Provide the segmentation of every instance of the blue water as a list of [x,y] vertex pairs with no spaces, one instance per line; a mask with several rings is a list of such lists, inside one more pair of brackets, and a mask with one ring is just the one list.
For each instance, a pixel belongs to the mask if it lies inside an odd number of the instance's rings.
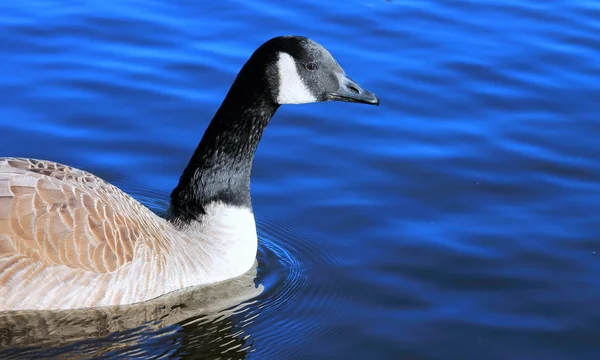
[[87,170],[122,188],[159,213],[167,209],[170,192],[241,65],[258,45],[275,35],[294,34],[309,36],[329,49],[351,77],[381,97],[381,107],[334,103],[281,107],[265,133],[253,167],[252,193],[260,240],[256,284],[265,289],[231,310],[187,318],[174,307],[169,314],[182,316],[172,323],[149,316],[151,325],[116,331],[85,315],[76,321],[61,313],[61,331],[80,331],[80,335],[51,340],[50,322],[32,322],[23,329],[5,322],[0,328],[0,358],[68,357],[161,358],[336,359],[600,359],[600,1],[364,1],[328,2],[309,0],[291,2],[243,1],[70,1],[32,0],[0,4],[0,155],[49,159]]

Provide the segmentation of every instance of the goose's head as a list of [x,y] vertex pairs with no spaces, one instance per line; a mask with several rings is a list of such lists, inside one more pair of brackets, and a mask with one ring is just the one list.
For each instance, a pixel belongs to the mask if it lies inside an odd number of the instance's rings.
[[281,36],[269,40],[256,50],[245,66],[240,75],[248,70],[257,75],[256,67],[265,67],[257,73],[265,74],[262,80],[267,82],[267,93],[276,105],[291,104],[298,104],[328,101],[343,101],[379,105],[379,100],[376,95],[362,87],[346,75],[344,71],[330,53],[323,46],[312,40],[305,37],[295,36]]
[[207,129],[190,162],[184,171],[177,186],[172,192],[169,220],[182,229],[207,215],[211,204],[220,203],[250,211],[250,178],[253,159],[264,130],[271,120],[280,105],[330,101],[343,101],[379,105],[379,100],[376,95],[364,89],[348,77],[330,53],[321,45],[305,37],[295,36],[281,36],[267,41],[254,52],[239,72],[230,89]]

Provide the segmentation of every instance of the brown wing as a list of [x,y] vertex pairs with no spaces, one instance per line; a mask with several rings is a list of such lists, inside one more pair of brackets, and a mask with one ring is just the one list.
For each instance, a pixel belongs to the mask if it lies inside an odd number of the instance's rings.
[[115,187],[89,173],[63,165],[51,162],[30,159],[0,158],[0,259],[28,257],[41,262],[48,266],[61,264],[73,268],[82,268],[94,272],[102,273],[114,271],[132,259],[136,241],[145,236],[143,220],[149,211],[136,201]]

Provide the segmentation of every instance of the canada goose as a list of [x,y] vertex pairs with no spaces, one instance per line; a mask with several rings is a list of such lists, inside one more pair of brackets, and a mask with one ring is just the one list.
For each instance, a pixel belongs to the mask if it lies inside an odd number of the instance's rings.
[[242,68],[212,120],[171,195],[170,206],[166,220],[157,216],[137,201],[114,186],[87,172],[54,162],[19,158],[0,158],[0,310],[43,309],[65,309],[128,304],[148,300],[181,288],[218,282],[241,275],[254,264],[257,248],[257,234],[251,206],[249,186],[252,161],[263,131],[280,105],[335,100],[379,105],[379,98],[349,78],[328,51],[319,44],[305,37],[287,36],[273,38],[258,48]]

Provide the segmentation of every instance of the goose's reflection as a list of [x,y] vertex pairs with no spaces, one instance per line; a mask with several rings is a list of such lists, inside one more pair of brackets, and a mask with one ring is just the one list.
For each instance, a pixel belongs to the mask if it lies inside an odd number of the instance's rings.
[[130,305],[89,309],[53,311],[21,311],[0,313],[0,359],[23,359],[54,358],[85,359],[102,357],[135,358],[160,358],[164,356],[170,358],[221,358],[242,359],[252,348],[252,339],[245,329],[258,314],[252,300],[263,292],[263,285],[255,285],[257,266],[256,262],[252,269],[240,277],[216,284],[177,291],[147,302]]

